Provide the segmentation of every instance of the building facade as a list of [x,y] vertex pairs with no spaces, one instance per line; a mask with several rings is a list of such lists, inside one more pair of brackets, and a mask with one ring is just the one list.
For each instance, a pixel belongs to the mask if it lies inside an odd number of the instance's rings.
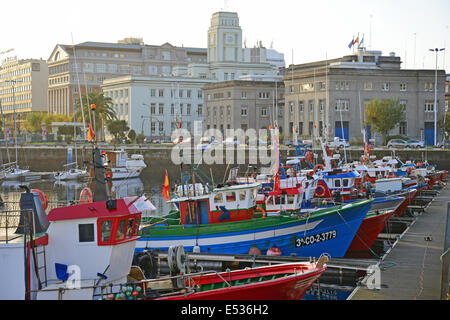
[[0,99],[3,115],[8,123],[5,125],[12,129],[13,124],[12,122],[14,111],[16,114],[16,121],[19,132],[21,129],[21,124],[25,121],[27,113],[38,111],[46,111],[47,99],[46,100],[48,71],[46,61],[41,59],[26,59],[20,60],[16,57],[12,57],[4,60],[0,68]]
[[162,75],[167,76],[171,75],[175,66],[186,66],[190,63],[206,63],[206,49],[177,47],[167,43],[160,46],[142,44],[142,39],[131,39],[123,39],[117,43],[86,42],[75,45],[57,45],[47,61],[49,70],[48,83],[48,112],[68,115],[72,114],[75,101],[80,98],[80,94],[84,94],[95,90],[99,91],[104,80],[125,75],[142,76],[155,76]]
[[245,131],[248,129],[255,129],[257,132],[261,129],[269,129],[269,127],[274,125],[276,120],[280,124],[279,129],[281,134],[283,134],[284,124],[284,103],[284,84],[280,76],[276,82],[274,78],[270,81],[264,81],[254,78],[247,80],[237,80],[213,83],[208,84],[203,88],[205,99],[204,129],[217,129],[221,131],[222,135],[226,134],[226,129],[241,129]]
[[142,134],[151,139],[170,139],[173,131],[180,126],[193,134],[195,123],[202,124],[204,108],[203,87],[211,80],[184,76],[162,77],[153,77],[133,76],[129,75],[105,80],[102,86],[103,93],[113,100],[113,106],[119,119],[127,121],[130,127],[138,134]]
[[[291,135],[294,129],[300,136],[313,138],[324,135],[329,138],[340,137],[348,140],[361,139],[362,133],[366,128],[364,107],[373,99],[398,99],[406,108],[405,120],[388,134],[393,135],[397,134],[413,138],[424,139],[427,144],[433,144],[434,138],[434,92],[435,70],[413,70],[401,69],[401,59],[393,53],[384,57],[380,51],[367,51],[362,48],[358,54],[325,61],[321,61],[292,66],[285,70],[284,82],[286,90],[285,127]],[[445,74],[444,70],[438,70],[438,79],[437,120],[442,116],[444,109],[444,92]],[[372,130],[372,135],[377,144],[381,143],[380,136]]]

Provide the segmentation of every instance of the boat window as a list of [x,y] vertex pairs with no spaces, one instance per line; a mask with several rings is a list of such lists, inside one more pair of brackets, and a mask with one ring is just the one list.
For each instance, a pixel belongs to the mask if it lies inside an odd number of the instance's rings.
[[239,200],[244,201],[246,198],[246,191],[240,191],[239,194]]
[[111,229],[112,225],[112,220],[106,220],[101,222],[101,240],[102,242],[106,242],[110,240]]
[[340,179],[334,179],[334,186],[336,187],[340,187],[341,186],[341,182]]
[[126,236],[127,238],[132,236],[132,234],[134,223],[134,218],[130,218],[128,222]]
[[142,218],[138,217],[137,216],[134,229],[133,234],[134,235],[138,235],[139,231],[140,221],[141,223],[141,219]]
[[274,197],[273,196],[269,196],[266,203],[272,205],[274,204]]
[[349,186],[349,179],[343,179],[342,183],[343,181],[343,186],[345,187]]
[[116,236],[116,240],[120,240],[124,239],[125,235],[126,225],[127,219],[121,219],[119,222],[119,223]]
[[94,224],[80,224],[78,225],[79,237],[79,242],[92,242],[95,240],[94,231]]
[[257,193],[258,192],[256,188],[254,189],[250,192],[250,200],[256,199]]
[[295,202],[295,195],[288,195],[287,198],[288,202],[286,203],[290,204],[294,204]]
[[227,192],[226,195],[226,201],[229,202],[235,202],[236,200],[236,196],[235,192]]
[[223,198],[222,193],[217,193],[214,197],[214,201],[216,204],[221,203],[223,202]]

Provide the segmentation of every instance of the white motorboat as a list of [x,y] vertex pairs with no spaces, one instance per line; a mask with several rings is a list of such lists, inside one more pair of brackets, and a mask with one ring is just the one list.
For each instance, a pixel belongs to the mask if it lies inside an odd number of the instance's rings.
[[75,180],[82,179],[89,176],[87,170],[80,169],[76,168],[73,168],[66,171],[54,173],[54,178],[57,180],[65,181],[70,180]]
[[105,163],[111,170],[112,175],[111,178],[113,180],[128,179],[139,177],[143,169],[148,166],[145,164],[143,155],[139,154],[132,154],[131,157],[128,157],[128,153],[122,149],[122,150],[107,151],[104,155]]

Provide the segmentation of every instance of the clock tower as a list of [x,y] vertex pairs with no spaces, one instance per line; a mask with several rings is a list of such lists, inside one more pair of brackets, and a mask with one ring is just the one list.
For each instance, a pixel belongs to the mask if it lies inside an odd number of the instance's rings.
[[212,15],[210,27],[208,31],[208,63],[225,62],[242,62],[242,30],[239,25],[239,19],[237,13],[231,12],[217,12]]

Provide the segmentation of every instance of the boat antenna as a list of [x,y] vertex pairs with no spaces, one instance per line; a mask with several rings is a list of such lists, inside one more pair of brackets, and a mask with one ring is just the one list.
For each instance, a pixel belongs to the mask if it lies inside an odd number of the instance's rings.
[[[82,96],[80,83],[78,71],[80,66],[78,65],[76,53],[75,46],[73,39],[73,34],[71,33],[72,42],[74,58],[75,62],[75,67],[77,79],[78,88],[80,99],[80,103],[82,115],[83,129],[83,140],[85,140],[86,136],[86,129],[84,113],[83,101]],[[87,92],[87,87],[86,90]]]

